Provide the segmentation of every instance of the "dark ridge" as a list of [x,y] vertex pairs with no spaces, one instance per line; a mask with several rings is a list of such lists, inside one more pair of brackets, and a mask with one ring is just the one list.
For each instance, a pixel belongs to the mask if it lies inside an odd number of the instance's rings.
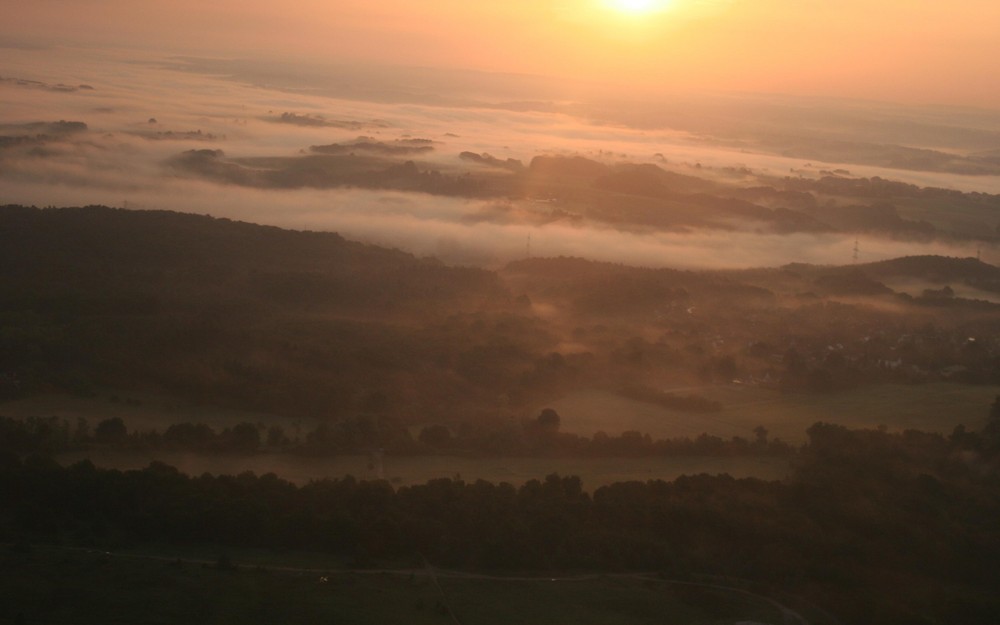
[[929,255],[903,257],[864,265],[865,270],[873,275],[884,276],[906,276],[926,279],[935,282],[943,282],[963,280],[975,280],[1000,281],[1000,268],[971,257],[961,258]]

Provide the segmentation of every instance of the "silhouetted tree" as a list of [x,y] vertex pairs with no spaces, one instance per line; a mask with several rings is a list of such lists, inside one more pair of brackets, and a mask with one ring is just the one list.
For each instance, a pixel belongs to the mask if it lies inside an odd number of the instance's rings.
[[95,429],[95,438],[98,442],[106,444],[118,444],[124,441],[127,437],[127,429],[122,419],[118,417],[102,420]]
[[270,447],[280,447],[285,445],[289,442],[287,437],[284,432],[284,429],[279,425],[273,425],[268,429],[267,436],[267,445]]
[[982,431],[981,436],[983,446],[985,452],[992,453],[1000,452],[1000,395],[998,395],[991,406],[987,422]]
[[756,438],[755,443],[762,446],[767,444],[768,434],[769,434],[768,430],[761,425],[759,425],[753,429]]
[[255,425],[248,423],[240,423],[227,432],[228,436],[224,437],[229,448],[238,451],[248,452],[257,450],[260,445],[260,434],[258,429]]
[[536,419],[536,424],[544,431],[550,431],[555,432],[559,430],[561,422],[560,416],[558,414],[554,409],[548,408],[544,408]]
[[423,444],[436,449],[443,449],[449,447],[452,442],[452,436],[449,428],[443,425],[432,425],[423,428],[419,435],[419,441]]

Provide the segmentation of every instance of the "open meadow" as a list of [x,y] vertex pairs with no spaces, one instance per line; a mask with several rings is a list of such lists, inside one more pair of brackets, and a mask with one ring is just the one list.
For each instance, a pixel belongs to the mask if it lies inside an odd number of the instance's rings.
[[806,428],[819,421],[855,428],[875,428],[883,425],[891,431],[911,429],[948,434],[959,424],[977,430],[986,422],[992,402],[1000,393],[1000,386],[990,385],[975,386],[945,383],[915,385],[889,384],[865,386],[849,390],[825,393],[788,393],[746,385],[718,385],[680,389],[677,393],[696,393],[722,404],[722,411],[702,413],[684,412],[598,390],[586,390],[572,393],[550,405],[562,416],[562,430],[588,436],[599,430],[612,434],[632,430],[650,434],[653,438],[696,437],[703,432],[724,437],[740,436],[752,439],[757,426],[765,427],[772,438],[777,437],[796,445],[806,442]]
[[781,624],[783,612],[766,598],[735,588],[727,588],[707,583],[673,582],[638,576],[605,576],[505,578],[418,569],[376,571],[248,565],[239,559],[239,554],[207,560],[195,560],[128,552],[114,553],[35,546],[5,547],[0,554],[0,617],[5,622],[98,624],[154,621],[163,625],[213,623],[299,623],[334,622],[358,625],[390,624],[427,625],[460,622],[469,625],[520,623],[530,625],[577,623],[582,625],[731,623],[737,620]]

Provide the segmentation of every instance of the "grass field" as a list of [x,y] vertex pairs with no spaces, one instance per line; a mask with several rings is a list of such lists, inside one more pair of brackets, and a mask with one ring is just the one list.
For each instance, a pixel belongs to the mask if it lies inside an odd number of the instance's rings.
[[513,581],[443,579],[441,583],[457,616],[464,624],[491,625],[508,625],[514,623],[570,623],[582,625],[626,625],[648,623],[732,623],[738,622],[782,623],[780,613],[769,605],[745,596],[701,587],[688,587],[648,580],[609,577],[597,580]]
[[156,623],[161,625],[215,623],[349,623],[353,625],[384,624],[454,624],[446,605],[463,625],[540,625],[573,623],[577,625],[734,623],[738,622],[781,623],[782,613],[764,598],[737,591],[621,576],[580,579],[479,578],[459,573],[438,573],[436,584],[425,571],[383,572],[319,571],[240,566],[235,570],[222,570],[207,563],[191,562],[163,555],[156,558],[128,553],[111,553],[33,546],[24,550],[7,547],[0,552],[0,622],[62,624]]
[[[763,479],[781,479],[789,472],[789,465],[786,459],[762,457],[672,457],[614,458],[484,458],[441,456],[387,456],[384,460],[384,477],[396,485],[422,484],[431,479],[460,477],[469,482],[479,479],[520,485],[531,479],[541,479],[552,473],[579,476],[588,490],[619,481],[660,479],[671,480],[683,474],[727,473],[735,477],[757,477]],[[88,458],[98,466],[127,470],[143,468],[154,460],[165,462],[191,475],[210,474],[238,474],[245,471],[261,474],[272,472],[299,485],[322,478],[338,478],[349,474],[359,478],[373,479],[378,477],[369,467],[368,456],[351,455],[323,458],[265,454],[250,455],[192,454],[176,452],[138,452],[101,450],[60,455],[57,459],[64,465]]]
[[891,430],[916,429],[933,432],[950,433],[955,426],[962,423],[971,429],[979,429],[986,421],[990,405],[1000,393],[1000,386],[978,386],[942,383],[919,385],[873,385],[841,392],[824,394],[786,393],[746,385],[721,385],[678,390],[677,393],[696,393],[723,404],[722,412],[696,413],[672,410],[653,404],[628,399],[607,391],[578,391],[549,405],[559,413],[563,430],[589,436],[599,429],[611,434],[632,430],[648,433],[654,438],[693,437],[703,432],[725,437],[740,436],[753,439],[753,428],[763,425],[771,435],[796,444],[806,441],[805,430],[815,422],[822,421],[860,428],[884,425]]

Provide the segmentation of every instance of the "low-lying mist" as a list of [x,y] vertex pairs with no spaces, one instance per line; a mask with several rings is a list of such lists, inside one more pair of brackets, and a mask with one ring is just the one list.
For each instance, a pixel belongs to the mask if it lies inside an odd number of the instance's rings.
[[[290,158],[309,153],[310,146],[349,145],[362,136],[375,143],[426,139],[432,148],[418,154],[422,164],[461,176],[462,151],[527,162],[539,154],[579,154],[604,162],[656,163],[663,168],[726,182],[741,170],[780,179],[793,170],[808,177],[839,166],[856,176],[882,176],[911,183],[977,191],[1000,191],[1000,177],[900,170],[854,163],[818,163],[735,146],[734,141],[665,127],[633,127],[581,117],[581,106],[477,106],[411,101],[379,102],[332,97],[329,85],[281,90],[206,73],[202,65],[61,50],[27,50],[6,60],[0,90],[5,104],[0,133],[10,139],[0,147],[1,202],[40,205],[102,204],[138,209],[164,209],[199,213],[291,228],[338,231],[348,237],[437,257],[449,263],[495,266],[529,255],[548,256],[570,255],[631,264],[701,268],[732,268],[789,263],[844,264],[851,262],[856,238],[861,262],[911,254],[976,255],[975,244],[889,239],[835,232],[779,234],[751,226],[728,229],[631,227],[566,215],[547,203],[522,199],[468,198],[378,189],[252,188],[192,177],[169,166],[170,160],[189,150],[219,150],[232,159],[262,159],[247,166],[268,170],[270,157]],[[33,122],[83,121],[84,131],[47,134]],[[986,244],[979,253],[989,262],[998,254]]]

